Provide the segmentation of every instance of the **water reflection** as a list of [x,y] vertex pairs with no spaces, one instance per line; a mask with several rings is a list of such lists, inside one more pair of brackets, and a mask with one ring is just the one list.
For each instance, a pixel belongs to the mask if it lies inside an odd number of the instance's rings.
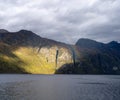
[[[66,76],[62,75],[56,76],[58,75],[50,76],[42,76],[38,75],[28,76],[24,75],[24,78],[19,75],[16,76],[12,75],[11,77],[10,75],[7,83],[7,78],[8,76],[4,76],[4,79],[2,78],[3,76],[0,76],[0,96],[0,100],[81,100],[119,100],[120,96],[120,83],[119,76],[110,76],[102,77],[104,76],[82,76],[78,75],[74,76],[70,75],[71,76],[64,75]],[[15,76],[17,80],[12,80],[10,81],[10,77],[14,78]]]

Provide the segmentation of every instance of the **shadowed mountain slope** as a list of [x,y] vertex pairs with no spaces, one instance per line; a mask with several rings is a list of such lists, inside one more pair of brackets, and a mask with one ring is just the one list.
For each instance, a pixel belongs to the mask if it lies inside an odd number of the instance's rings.
[[120,43],[113,41],[107,44],[101,43],[93,40],[87,39],[81,38],[83,39],[79,39],[76,45],[71,45],[59,42],[45,38],[43,38],[36,34],[30,31],[25,30],[21,30],[17,32],[10,32],[6,30],[2,29],[0,31],[0,73],[21,73],[42,74],[55,74],[53,73],[60,74],[120,74]]
[[77,55],[81,55],[77,58],[76,64],[75,62],[75,65],[71,63],[72,64],[66,64],[61,67],[61,68],[56,71],[56,73],[73,74],[120,74],[120,43],[113,41],[107,44],[101,43],[93,40],[87,39],[82,38],[77,41],[76,45],[78,48],[79,54]]
[[[17,68],[16,67],[15,65],[10,65],[6,63],[8,61],[17,65],[19,69],[20,68],[25,70],[23,71],[27,73],[38,74],[53,74],[57,68],[58,68],[64,64],[66,63],[70,63],[72,61],[71,54],[71,50],[67,47],[69,47],[69,45],[52,40],[44,38],[41,37],[30,31],[24,30],[22,30],[18,32],[9,32],[2,29],[1,31],[0,29],[0,56],[2,60],[3,58],[5,62],[1,62],[0,65],[0,70],[4,68],[6,68],[6,71],[4,70],[3,72],[9,72],[7,68],[5,66]],[[59,53],[58,55],[57,53],[58,51]],[[57,54],[57,56],[55,55]],[[59,60],[58,58],[59,56]],[[17,74],[17,71],[16,72]]]

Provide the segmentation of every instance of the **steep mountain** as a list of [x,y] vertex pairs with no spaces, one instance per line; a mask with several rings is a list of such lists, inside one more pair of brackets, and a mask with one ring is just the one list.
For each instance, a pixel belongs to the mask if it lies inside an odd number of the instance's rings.
[[0,30],[0,73],[23,73],[42,74],[53,74],[56,70],[57,69],[64,64],[72,62],[71,50],[67,47],[69,47],[69,45],[51,40],[49,39],[43,38],[30,31],[24,30],[22,30],[18,32],[9,32],[5,30],[1,29],[3,30]]
[[88,39],[83,38],[78,40],[76,44],[75,45],[71,45],[59,42],[45,38],[43,38],[36,34],[30,31],[26,30],[21,30],[17,32],[10,32],[6,30],[2,29],[0,29],[0,73],[21,73],[42,74],[55,74],[53,73],[60,74],[120,74],[120,43],[113,41],[107,44]]
[[78,60],[76,62],[73,66],[73,64],[68,64],[62,66],[64,67],[62,67],[55,73],[61,73],[70,74],[68,73],[77,74],[120,74],[120,43],[113,41],[107,44],[101,43],[93,40],[82,38],[77,41],[76,45],[78,48],[79,53],[80,57],[76,59]]

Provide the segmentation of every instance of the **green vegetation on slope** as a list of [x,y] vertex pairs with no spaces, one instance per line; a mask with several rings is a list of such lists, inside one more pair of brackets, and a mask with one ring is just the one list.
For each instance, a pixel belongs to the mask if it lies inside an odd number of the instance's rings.
[[30,31],[22,30],[21,31],[12,33],[13,32],[4,31],[0,31],[0,73],[21,73],[42,74],[52,74],[56,73],[65,74],[120,74],[120,45],[119,43],[114,41],[107,44],[101,43],[93,40],[87,39],[79,39],[79,41],[75,44],[77,45],[70,45],[59,42],[41,37]]
[[47,48],[45,47],[46,48],[41,48],[41,49],[38,53],[38,49],[40,48],[24,47],[20,47],[14,50],[13,48],[15,48],[8,45],[0,43],[2,44],[0,49],[1,53],[0,54],[0,73],[23,73],[40,74],[54,74],[56,70],[56,69],[60,67],[61,66],[66,63],[70,63],[71,61],[71,55],[69,53],[65,53],[68,51],[63,48],[60,48],[59,51],[59,55],[57,68],[56,67],[56,62],[55,64],[56,58],[56,47]]

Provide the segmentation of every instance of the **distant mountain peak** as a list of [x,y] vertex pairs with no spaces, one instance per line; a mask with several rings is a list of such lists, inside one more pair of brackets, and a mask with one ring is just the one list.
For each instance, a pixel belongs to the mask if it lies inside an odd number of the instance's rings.
[[120,51],[120,43],[119,43],[116,41],[112,41],[108,43],[108,46],[114,48],[119,49]]
[[18,32],[27,33],[34,33],[32,31],[28,31],[28,30],[23,29]]
[[81,41],[86,42],[93,42],[100,43],[96,41],[91,39],[85,38],[81,38],[77,41],[79,42],[83,42]]
[[103,43],[97,42],[97,41],[85,38],[82,38],[78,40],[76,44],[77,46],[90,48],[96,47],[94,48],[99,47],[100,47],[104,44]]
[[0,33],[8,33],[8,31],[4,29],[0,29]]
[[119,44],[118,41],[112,41],[107,44]]
[[36,37],[40,37],[40,36],[31,31],[22,29],[23,30],[19,30],[21,31],[16,32],[17,34],[26,36],[31,37],[29,36]]

